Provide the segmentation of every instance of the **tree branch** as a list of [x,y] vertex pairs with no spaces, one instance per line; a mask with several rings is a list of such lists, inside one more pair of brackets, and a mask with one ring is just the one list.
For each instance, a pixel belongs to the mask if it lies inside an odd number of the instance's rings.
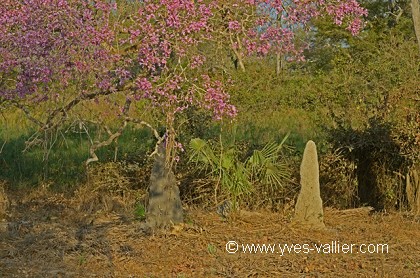
[[[112,133],[110,129],[106,126],[105,127],[105,128],[110,136],[107,140],[100,142],[96,142],[92,144],[89,150],[90,156],[90,158],[86,160],[86,165],[90,164],[91,162],[95,162],[99,160],[95,152],[97,149],[106,146],[110,145],[113,142],[120,136],[127,125],[128,121],[129,120],[125,119],[124,120],[121,125],[115,133]],[[127,115],[131,104],[131,99],[127,98],[123,108],[122,113],[123,115]]]
[[124,120],[121,125],[116,132],[113,133],[106,125],[105,128],[110,136],[107,140],[100,142],[96,142],[92,144],[89,151],[91,157],[85,161],[86,165],[90,164],[91,162],[95,162],[99,160],[96,154],[96,150],[102,147],[110,145],[113,142],[119,138],[129,122],[134,123],[138,125],[146,126],[152,130],[154,135],[157,140],[154,151],[149,155],[150,157],[158,153],[158,147],[163,141],[165,137],[163,136],[161,137],[156,129],[150,124],[144,121],[132,118],[128,116],[127,117],[131,103],[131,101],[128,97],[123,108],[122,115],[125,115]]
[[36,124],[40,127],[42,128],[44,125],[44,123],[40,121],[31,115],[30,111],[25,106],[21,104],[16,101],[12,101],[11,103],[16,107],[24,112],[24,113],[28,119]]

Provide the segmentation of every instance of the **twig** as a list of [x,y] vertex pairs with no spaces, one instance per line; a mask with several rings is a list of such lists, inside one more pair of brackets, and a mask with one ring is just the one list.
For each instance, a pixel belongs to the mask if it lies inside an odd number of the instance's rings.
[[5,140],[0,149],[0,155],[2,153],[3,149],[7,142],[7,140]]
[[82,101],[87,100],[91,100],[99,96],[104,96],[112,94],[116,92],[118,90],[106,90],[108,91],[103,91],[87,94],[81,94],[64,106],[56,109],[51,112],[48,117],[42,128],[43,129],[48,129],[53,128],[58,125],[60,122],[59,120],[55,125],[51,125],[53,120],[58,114],[62,114],[62,118],[64,118],[71,109]]

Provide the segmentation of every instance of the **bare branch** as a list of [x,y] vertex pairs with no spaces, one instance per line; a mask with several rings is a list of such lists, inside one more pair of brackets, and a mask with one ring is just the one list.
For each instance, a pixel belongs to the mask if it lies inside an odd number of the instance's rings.
[[53,128],[61,122],[59,121],[53,125],[52,126],[52,122],[57,115],[61,114],[63,119],[67,114],[67,112],[71,110],[71,109],[82,101],[89,100],[91,100],[99,96],[103,96],[110,95],[116,92],[113,90],[106,90],[108,91],[103,91],[87,94],[81,94],[71,101],[66,105],[63,107],[58,108],[52,111],[49,115],[42,129],[48,129]]
[[31,137],[27,140],[25,142],[25,149],[21,152],[25,153],[26,151],[34,146],[42,144],[45,140],[39,139],[40,135],[40,132],[38,131],[31,135]]
[[115,133],[111,133],[109,138],[107,140],[100,142],[96,142],[92,145],[91,146],[89,152],[91,157],[86,161],[86,165],[87,165],[92,162],[95,162],[99,160],[95,152],[98,149],[102,147],[110,145],[113,142],[120,136],[127,125],[128,122],[125,120],[120,128]]
[[146,126],[151,129],[154,135],[157,140],[154,150],[149,156],[150,157],[151,157],[156,154],[158,154],[158,150],[159,146],[163,141],[166,138],[163,136],[161,137],[158,132],[153,126],[148,123],[144,121],[139,120],[132,118],[126,117],[127,120],[136,124]]
[[[86,161],[86,165],[87,165],[92,162],[95,162],[99,160],[95,152],[97,149],[106,146],[110,145],[113,142],[120,136],[127,125],[128,121],[129,120],[125,119],[124,120],[121,125],[115,133],[111,133],[113,132],[106,126],[105,125],[106,132],[110,135],[108,139],[104,141],[100,142],[95,142],[95,143],[91,145],[89,152],[90,154],[90,158]],[[127,98],[123,108],[122,113],[123,115],[127,115],[131,104],[131,99]]]
[[[39,120],[32,116],[28,108],[16,101],[13,102],[13,105],[21,110],[25,113],[26,117],[39,126],[39,130],[34,133],[28,141],[26,141],[26,146],[24,152],[34,145],[37,145],[43,142],[43,140],[39,139],[39,134],[49,130],[52,130],[58,127],[63,121],[66,117],[68,112],[74,107],[82,101],[91,100],[97,97],[110,95],[119,91],[129,90],[133,88],[133,83],[128,83],[111,90],[107,90],[86,94],[80,94],[64,106],[56,109],[51,112],[48,116],[45,122]],[[60,119],[54,122],[58,115],[62,115]],[[124,110],[128,110],[130,104],[126,103],[126,107],[128,104],[128,108],[124,107]]]
[[42,128],[44,125],[44,123],[43,123],[37,119],[33,117],[28,109],[28,108],[16,101],[12,101],[11,103],[16,107],[23,111],[28,119],[30,120]]
[[99,159],[96,154],[96,150],[102,147],[110,145],[113,142],[117,140],[124,130],[129,122],[131,122],[137,125],[145,126],[151,129],[154,135],[157,140],[154,150],[149,156],[150,157],[156,154],[158,154],[158,150],[159,146],[163,141],[165,137],[163,136],[161,137],[156,129],[152,125],[147,122],[140,120],[127,116],[128,114],[131,103],[131,99],[127,98],[123,108],[122,113],[125,117],[123,122],[116,132],[111,131],[108,126],[104,127],[108,134],[109,134],[109,138],[107,140],[100,142],[96,142],[92,144],[89,151],[91,157],[86,161],[86,165],[90,164],[89,163],[98,161]]
[[91,146],[89,151],[91,157],[86,161],[86,165],[87,165],[92,162],[95,162],[99,160],[95,152],[98,149],[102,147],[110,145],[113,142],[120,136],[125,128],[129,122],[131,122],[149,127],[153,132],[155,136],[158,140],[155,146],[155,147],[154,151],[148,156],[150,157],[158,153],[158,149],[159,145],[163,142],[164,138],[165,137],[160,137],[156,129],[154,128],[148,123],[144,121],[140,121],[132,118],[126,117],[122,124],[122,125],[114,134],[106,125],[105,128],[110,136],[107,140],[100,142],[96,142]]

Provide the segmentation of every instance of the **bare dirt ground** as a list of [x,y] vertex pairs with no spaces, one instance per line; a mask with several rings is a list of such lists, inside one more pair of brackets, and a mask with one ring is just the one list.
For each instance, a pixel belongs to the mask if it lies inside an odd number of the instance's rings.
[[[9,193],[11,206],[6,221],[0,222],[0,277],[419,277],[420,271],[420,222],[418,218],[400,213],[369,213],[367,209],[360,209],[341,211],[325,208],[325,221],[328,229],[324,231],[303,231],[290,224],[291,212],[277,213],[266,211],[249,212],[243,211],[225,219],[214,212],[201,209],[186,209],[186,220],[184,225],[176,226],[169,231],[146,235],[142,231],[140,222],[128,213],[103,212],[85,213],[78,207],[74,197],[65,197],[59,194],[30,194],[17,191]],[[282,254],[278,247],[272,252],[243,253],[240,247],[234,255],[226,252],[226,243],[232,240],[240,244],[307,244],[311,249],[316,244],[354,244],[353,254],[336,253],[337,250],[326,249],[320,253],[315,250],[300,249]],[[373,244],[369,251],[380,251],[371,254],[358,252],[361,244]],[[382,249],[375,244],[388,244],[388,252]]]

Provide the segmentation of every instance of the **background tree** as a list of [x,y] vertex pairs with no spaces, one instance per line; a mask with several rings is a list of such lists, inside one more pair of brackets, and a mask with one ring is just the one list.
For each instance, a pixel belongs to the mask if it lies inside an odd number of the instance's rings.
[[236,68],[245,71],[244,58],[251,55],[266,55],[270,53],[280,53],[290,59],[299,60],[303,58],[302,51],[307,47],[306,43],[299,42],[295,33],[308,31],[311,27],[310,21],[315,18],[328,16],[337,25],[344,25],[354,35],[358,33],[363,25],[360,17],[368,13],[355,1],[272,1],[234,1],[215,2],[215,15],[210,22],[214,33],[213,40],[219,49],[229,49],[232,53],[233,60]]

